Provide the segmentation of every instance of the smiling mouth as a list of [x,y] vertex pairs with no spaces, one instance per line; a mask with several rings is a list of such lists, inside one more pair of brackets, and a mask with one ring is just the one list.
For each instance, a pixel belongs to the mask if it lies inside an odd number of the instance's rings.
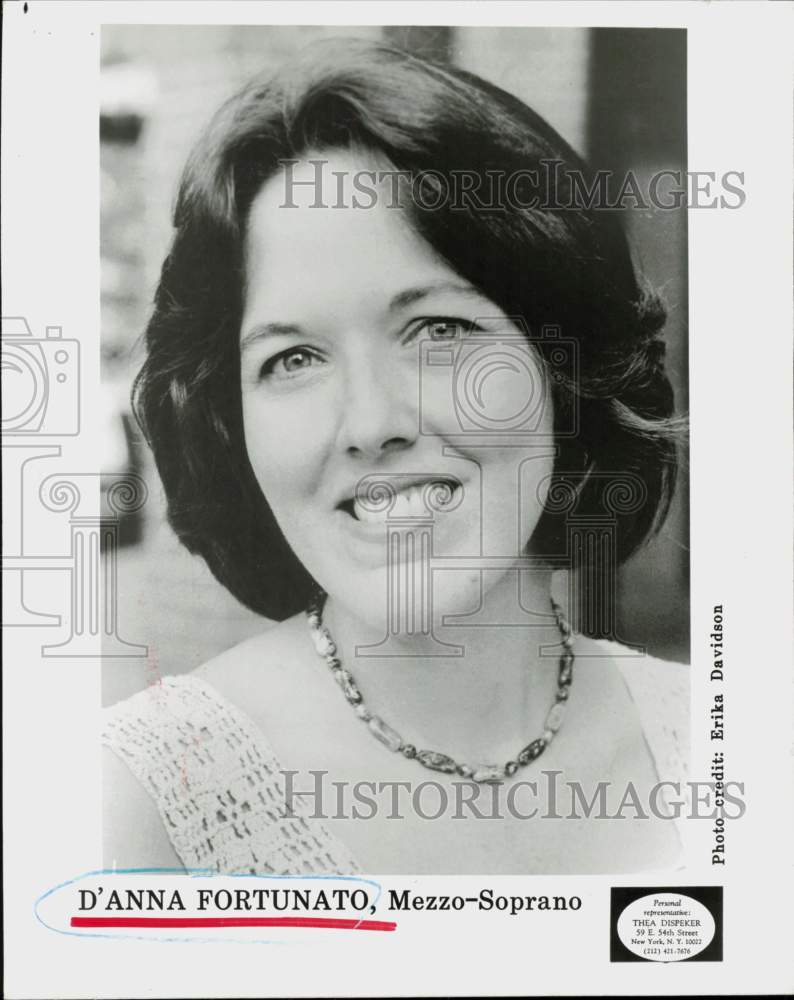
[[337,507],[355,520],[367,524],[383,524],[392,519],[413,518],[429,518],[435,514],[456,507],[461,497],[462,485],[458,479],[443,477],[434,477],[411,482],[396,490],[385,485],[381,488],[362,492],[339,503]]

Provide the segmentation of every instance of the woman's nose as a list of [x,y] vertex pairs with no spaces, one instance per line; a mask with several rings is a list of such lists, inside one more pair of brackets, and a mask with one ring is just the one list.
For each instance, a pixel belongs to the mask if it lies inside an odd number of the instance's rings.
[[373,460],[387,453],[406,449],[415,442],[418,431],[418,414],[414,405],[418,387],[410,385],[406,373],[383,359],[374,359],[368,365],[359,360],[347,376],[341,389],[341,415],[338,441],[340,448],[349,455]]

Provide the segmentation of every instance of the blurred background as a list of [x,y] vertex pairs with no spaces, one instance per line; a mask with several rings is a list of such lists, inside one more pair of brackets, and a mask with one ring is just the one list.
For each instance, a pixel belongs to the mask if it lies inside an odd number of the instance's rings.
[[[148,645],[148,657],[105,658],[102,701],[109,705],[168,674],[185,672],[268,624],[240,605],[217,584],[203,563],[182,548],[165,522],[164,500],[151,459],[129,412],[130,383],[142,360],[141,339],[171,232],[170,212],[181,168],[195,138],[218,105],[253,74],[276,68],[310,40],[335,35],[382,38],[407,49],[458,64],[516,94],[539,112],[596,168],[634,172],[641,183],[660,169],[686,170],[686,32],[663,29],[503,28],[467,27],[175,26],[121,25],[103,27],[101,111],[101,226],[103,429],[103,473],[139,472],[149,485],[149,499],[140,513],[120,523],[120,548],[116,556],[120,635],[129,642]],[[618,635],[623,642],[643,643],[652,655],[689,662],[689,554],[688,479],[685,456],[677,496],[661,535],[620,571],[617,599]],[[667,303],[668,364],[680,413],[688,410],[686,207],[671,210],[633,209],[624,215],[638,266]]]

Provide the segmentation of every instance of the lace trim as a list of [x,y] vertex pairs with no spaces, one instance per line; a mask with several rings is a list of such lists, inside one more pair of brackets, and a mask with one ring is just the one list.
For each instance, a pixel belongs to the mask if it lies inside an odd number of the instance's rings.
[[189,675],[170,677],[106,711],[103,741],[122,759],[155,800],[174,849],[186,868],[211,868],[223,873],[310,874],[316,873],[355,874],[361,870],[349,853],[318,820],[308,819],[309,807],[300,800],[294,804],[293,815],[288,817],[278,762],[255,725],[206,683]]

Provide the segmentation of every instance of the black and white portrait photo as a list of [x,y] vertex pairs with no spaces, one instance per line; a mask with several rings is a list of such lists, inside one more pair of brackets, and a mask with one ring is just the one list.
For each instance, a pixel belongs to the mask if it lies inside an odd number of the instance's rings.
[[142,471],[152,497],[119,554],[119,587],[148,651],[147,659],[110,661],[105,673],[105,863],[255,873],[598,873],[675,867],[681,848],[677,826],[688,762],[688,544],[686,454],[686,101],[684,32],[659,30],[387,28],[118,27],[102,37],[108,100],[102,111],[103,267],[111,277],[105,294],[103,358],[119,427],[119,465]]
[[3,641],[5,993],[11,998],[788,995],[791,991],[793,640],[792,404],[792,3],[418,0],[200,0],[9,0],[3,5],[2,277]]

